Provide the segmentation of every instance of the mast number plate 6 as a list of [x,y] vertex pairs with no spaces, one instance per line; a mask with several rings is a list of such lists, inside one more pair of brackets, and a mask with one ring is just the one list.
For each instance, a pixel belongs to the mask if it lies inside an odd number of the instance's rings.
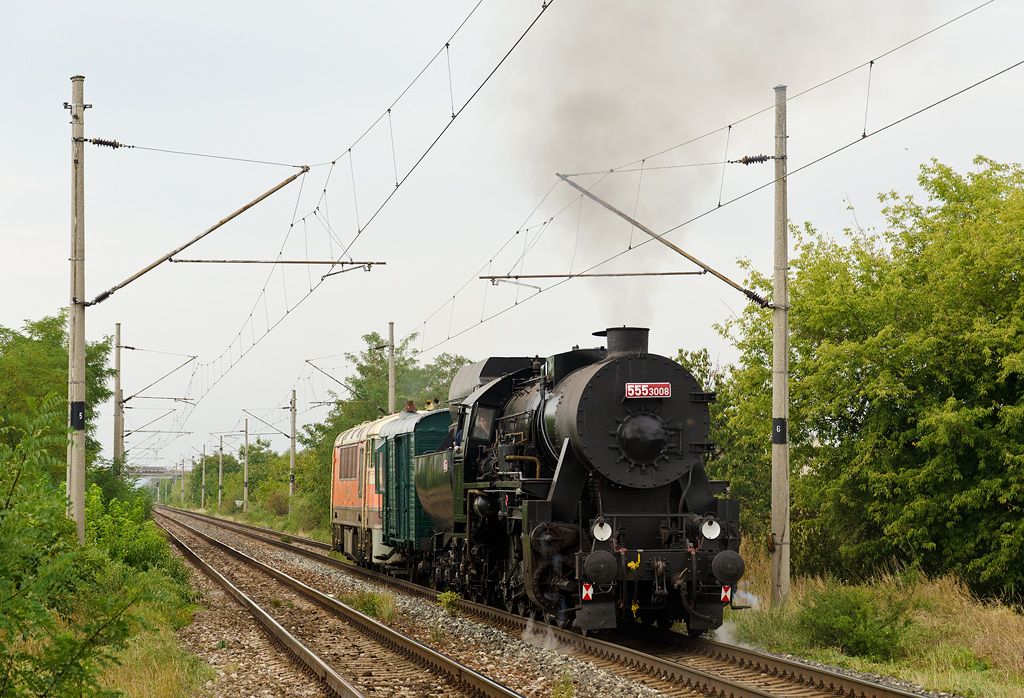
[[625,383],[625,398],[664,398],[671,397],[671,384],[666,382],[664,383]]

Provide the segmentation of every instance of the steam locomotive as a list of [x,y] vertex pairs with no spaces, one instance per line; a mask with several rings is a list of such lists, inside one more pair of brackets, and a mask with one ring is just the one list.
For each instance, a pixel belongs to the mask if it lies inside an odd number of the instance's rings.
[[739,503],[726,497],[728,482],[708,480],[703,457],[710,450],[708,405],[713,399],[678,362],[648,352],[648,328],[620,327],[594,333],[607,339],[607,347],[573,350],[548,357],[492,357],[461,368],[450,386],[448,410],[399,413],[346,430],[335,441],[332,486],[333,545],[360,564],[377,567],[439,589],[452,589],[471,599],[584,632],[612,629],[636,621],[667,627],[680,620],[695,635],[718,627],[745,565],[739,554]]

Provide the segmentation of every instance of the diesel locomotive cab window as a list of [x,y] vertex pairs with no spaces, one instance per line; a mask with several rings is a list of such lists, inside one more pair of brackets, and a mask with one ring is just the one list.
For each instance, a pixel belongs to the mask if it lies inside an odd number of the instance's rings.
[[354,447],[342,448],[340,453],[339,480],[351,480],[357,478],[357,449]]
[[489,441],[496,409],[484,407],[478,407],[474,418],[472,436],[476,440]]

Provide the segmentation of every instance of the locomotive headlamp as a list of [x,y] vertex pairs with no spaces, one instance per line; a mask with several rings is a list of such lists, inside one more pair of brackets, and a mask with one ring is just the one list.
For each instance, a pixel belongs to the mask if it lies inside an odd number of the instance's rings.
[[701,533],[704,538],[710,540],[717,539],[721,532],[721,526],[715,519],[708,517],[701,526]]
[[599,518],[594,525],[592,529],[592,534],[595,539],[602,542],[606,541],[612,536],[612,527],[603,520],[603,518]]

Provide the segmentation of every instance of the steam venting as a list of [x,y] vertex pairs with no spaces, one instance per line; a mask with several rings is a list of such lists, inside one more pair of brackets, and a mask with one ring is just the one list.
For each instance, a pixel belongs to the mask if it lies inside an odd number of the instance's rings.
[[608,328],[608,329],[594,333],[594,336],[607,337],[607,348],[609,353],[648,353],[649,328],[631,327],[623,327]]

